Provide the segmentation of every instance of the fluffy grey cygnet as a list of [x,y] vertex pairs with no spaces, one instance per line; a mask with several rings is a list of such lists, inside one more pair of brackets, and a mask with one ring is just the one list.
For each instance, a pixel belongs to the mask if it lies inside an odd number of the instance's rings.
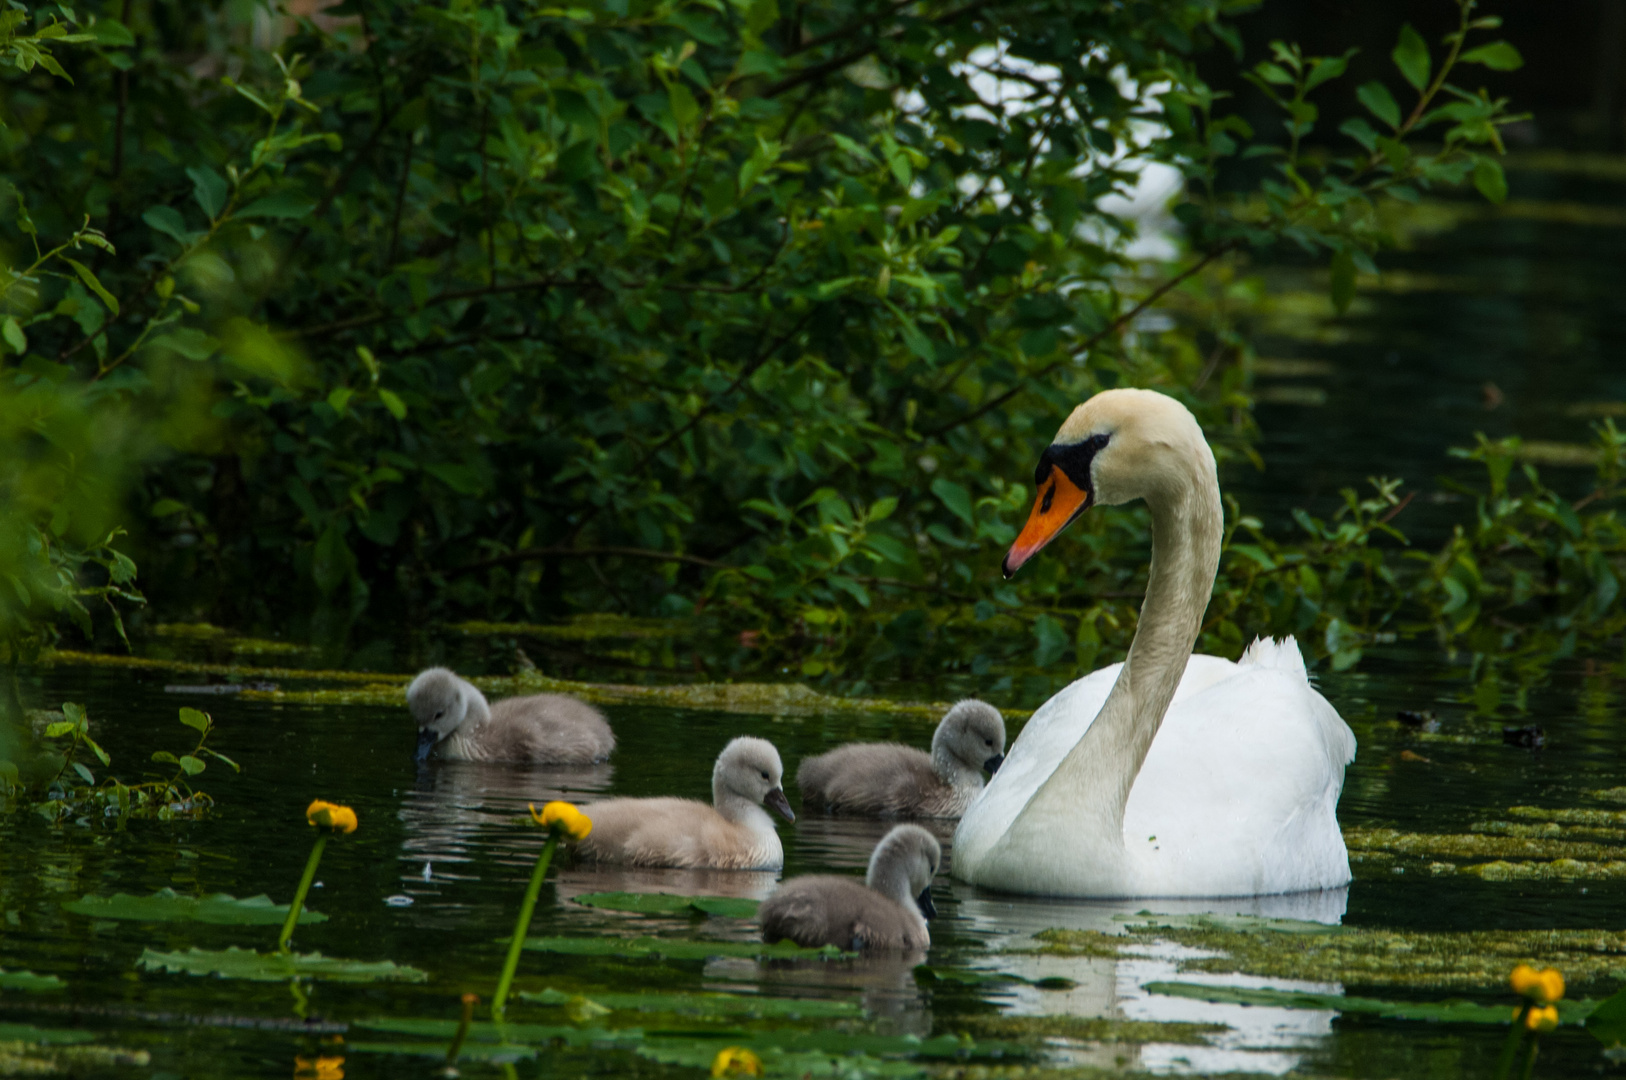
[[984,786],[982,771],[994,772],[1002,762],[1006,731],[1000,711],[985,702],[969,699],[958,702],[945,715],[935,731],[930,754],[898,743],[859,743],[846,745],[801,762],[796,778],[805,809],[820,809],[831,813],[881,817],[958,818]]
[[477,688],[447,668],[427,668],[415,678],[406,691],[409,709],[418,725],[417,761],[424,761],[433,753],[442,760],[570,765],[584,765],[606,760],[615,747],[615,738],[605,717],[594,707],[567,695],[543,694],[503,699],[492,705]]
[[770,741],[740,736],[729,743],[716,760],[713,773],[713,805],[683,798],[620,798],[586,804],[579,809],[593,822],[590,834],[575,848],[581,857],[602,862],[648,867],[778,870],[783,866],[783,848],[764,804],[792,822],[795,817],[782,789],[783,770],[779,754]]
[[805,947],[836,946],[865,953],[924,950],[931,943],[926,920],[936,914],[930,895],[930,886],[941,864],[941,849],[937,839],[920,826],[905,824],[892,828],[874,849],[864,883],[850,877],[819,875],[798,877],[784,883],[758,910],[766,943],[789,939]]

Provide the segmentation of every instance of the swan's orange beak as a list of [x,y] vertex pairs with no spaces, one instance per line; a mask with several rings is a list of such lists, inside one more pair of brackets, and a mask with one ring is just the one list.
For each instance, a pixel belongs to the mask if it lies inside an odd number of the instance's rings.
[[1010,578],[1016,570],[1053,539],[1079,514],[1089,507],[1090,495],[1071,481],[1062,468],[1052,468],[1049,475],[1039,487],[1035,503],[1025,527],[1006,555],[1002,565],[1004,577]]

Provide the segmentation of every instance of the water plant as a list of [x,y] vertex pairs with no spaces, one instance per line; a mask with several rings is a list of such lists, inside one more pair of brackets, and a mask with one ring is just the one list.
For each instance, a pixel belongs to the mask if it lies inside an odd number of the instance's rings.
[[546,804],[540,813],[531,804],[530,813],[533,821],[548,831],[547,839],[537,859],[521,905],[492,1003],[492,1018],[500,1024],[504,1019],[506,1001],[525,941],[544,877],[560,840],[567,836],[575,840],[585,838],[591,832],[592,822],[571,803],[554,801]]
[[713,1080],[736,1080],[743,1077],[759,1078],[763,1076],[763,1067],[761,1059],[750,1050],[742,1047],[732,1046],[718,1051],[711,1065],[710,1074]]
[[334,833],[351,834],[358,828],[357,816],[351,808],[317,799],[306,808],[306,821],[319,830],[277,940],[277,948],[286,954],[289,950],[289,942],[300,917],[304,902],[321,859],[329,835]]
[[1565,980],[1563,974],[1555,968],[1549,967],[1538,971],[1528,964],[1519,964],[1510,972],[1509,981],[1512,988],[1523,1000],[1514,1011],[1514,1018],[1493,1075],[1494,1080],[1508,1080],[1526,1034],[1530,1037],[1522,1068],[1519,1072],[1520,1080],[1529,1080],[1533,1075],[1542,1035],[1556,1029],[1560,1023],[1556,1004],[1565,996]]

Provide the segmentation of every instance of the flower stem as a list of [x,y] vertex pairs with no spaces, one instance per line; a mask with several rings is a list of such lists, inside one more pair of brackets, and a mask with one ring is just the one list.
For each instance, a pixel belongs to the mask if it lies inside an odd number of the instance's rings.
[[500,1024],[503,1019],[505,1003],[518,962],[544,877],[559,840],[558,833],[553,831],[539,856],[522,903],[501,976],[493,998],[492,1009],[493,1018]]
[[1525,1064],[1521,1074],[1521,1080],[1532,1080],[1536,1060],[1540,1041],[1539,1037],[1533,1037],[1531,1041]]
[[1507,1039],[1499,1056],[1496,1067],[1492,1075],[1495,1080],[1506,1080],[1513,1064],[1524,1032],[1526,1018],[1531,1006],[1527,1001],[1521,1005],[1513,1019]]
[[279,951],[288,952],[288,944],[302,911],[304,901],[311,885],[327,841],[327,834],[320,834],[313,847],[289,910],[288,916],[279,935],[277,944]]
[[472,1019],[474,1007],[478,1000],[478,996],[468,992],[462,996],[462,1012],[460,1022],[446,1055],[445,1068],[449,1070],[455,1068],[461,1049],[466,1039]]

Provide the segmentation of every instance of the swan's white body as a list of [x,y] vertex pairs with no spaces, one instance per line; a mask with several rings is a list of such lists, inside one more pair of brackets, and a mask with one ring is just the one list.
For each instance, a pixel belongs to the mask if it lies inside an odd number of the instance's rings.
[[[1355,737],[1328,702],[1310,684],[1296,642],[1255,641],[1238,663],[1191,653],[1218,564],[1222,520],[1212,456],[1189,412],[1169,398],[1143,391],[1108,391],[1076,411],[1057,439],[1109,430],[1089,468],[1104,503],[1144,497],[1153,513],[1153,557],[1145,606],[1127,660],[1082,677],[1046,702],[1023,729],[994,778],[963,816],[954,837],[952,873],[962,880],[1006,892],[1071,897],[1205,897],[1261,895],[1338,887],[1350,881],[1347,853],[1335,813],[1346,765],[1355,755]],[[1018,565],[1063,526],[1033,528],[1039,541],[1012,549]],[[1081,504],[1098,500],[1086,479]]]

